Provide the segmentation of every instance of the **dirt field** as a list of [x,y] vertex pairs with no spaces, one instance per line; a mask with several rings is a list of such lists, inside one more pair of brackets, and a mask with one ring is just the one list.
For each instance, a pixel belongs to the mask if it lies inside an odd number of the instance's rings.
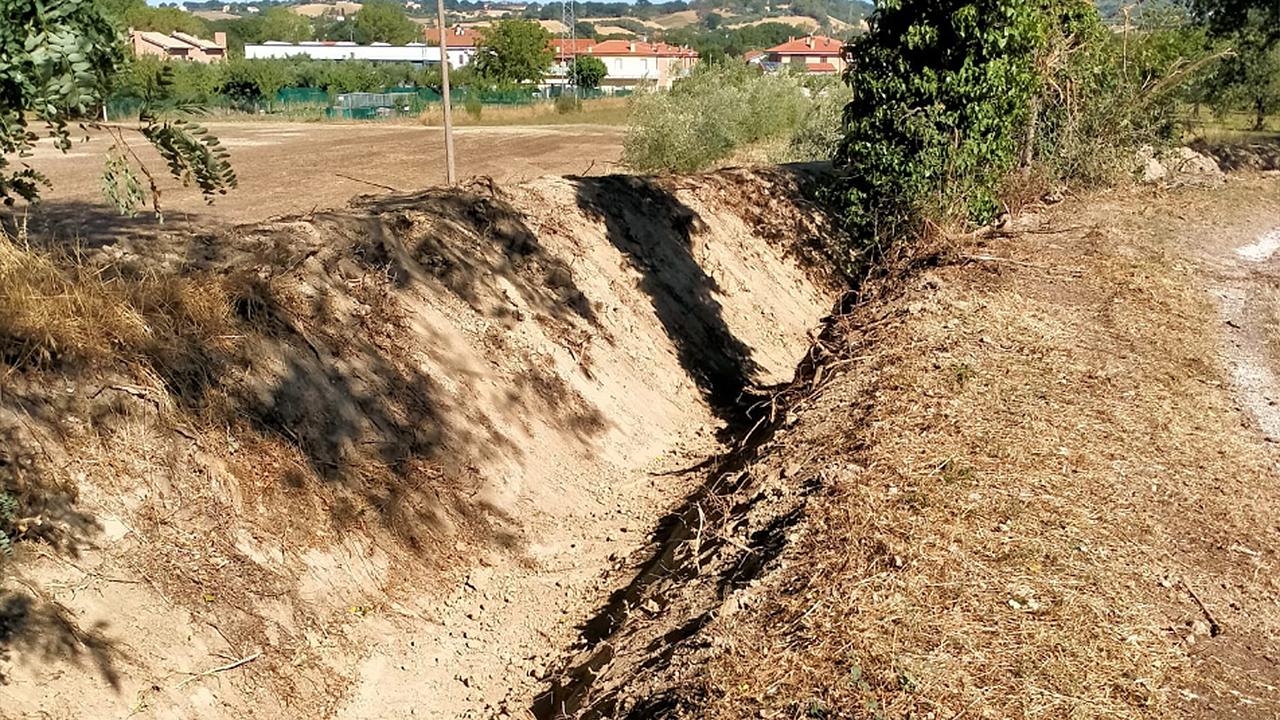
[[[196,192],[165,176],[163,202],[168,230],[184,229],[194,231],[343,206],[355,195],[387,193],[385,186],[407,191],[444,183],[443,133],[440,129],[404,124],[346,124],[239,122],[208,125],[231,151],[240,186],[208,207]],[[505,185],[545,175],[615,172],[621,153],[622,129],[612,127],[567,125],[551,127],[458,128],[455,138],[459,180],[483,175]],[[31,227],[66,238],[78,235],[94,237],[132,229],[151,233],[154,222],[147,216],[129,222],[102,204],[99,177],[109,140],[96,136],[63,154],[44,141],[29,162],[48,175],[53,183],[42,208],[35,211]],[[141,141],[137,147],[157,173],[165,168]]]

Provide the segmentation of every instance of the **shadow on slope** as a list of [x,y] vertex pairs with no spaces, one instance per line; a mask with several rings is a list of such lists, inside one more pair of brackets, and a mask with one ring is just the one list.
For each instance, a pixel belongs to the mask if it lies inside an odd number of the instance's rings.
[[682,366],[701,389],[709,405],[724,420],[737,420],[742,391],[751,385],[751,376],[757,369],[748,346],[729,330],[715,295],[721,289],[695,256],[694,235],[706,229],[702,217],[650,178],[617,175],[575,178],[578,207],[589,217],[603,222],[610,242],[628,259],[632,267],[642,276],[639,287],[651,300],[657,317],[674,346]]

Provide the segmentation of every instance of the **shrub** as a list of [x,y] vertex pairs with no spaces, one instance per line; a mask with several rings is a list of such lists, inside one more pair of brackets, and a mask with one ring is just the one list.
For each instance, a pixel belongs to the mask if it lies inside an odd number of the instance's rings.
[[904,0],[880,5],[871,19],[872,31],[852,43],[853,64],[847,76],[854,95],[844,114],[847,131],[836,160],[851,171],[837,189],[837,196],[846,209],[845,218],[855,236],[897,238],[919,230],[927,218],[945,222],[985,222],[996,214],[998,184],[1016,161],[1017,140],[1029,118],[1028,105],[1036,86],[1033,60],[1044,35],[1043,23],[1031,4],[1016,0]]
[[703,169],[727,157],[738,148],[761,141],[789,137],[809,118],[815,93],[806,84],[811,80],[795,74],[760,75],[759,70],[731,61],[700,66],[687,78],[677,82],[669,92],[648,92],[634,96],[624,148],[624,160],[630,167],[643,172],[691,172]]
[[852,42],[853,65],[846,76],[854,94],[844,113],[847,131],[835,159],[846,169],[831,196],[842,205],[848,230],[867,248],[881,248],[919,236],[930,222],[943,227],[969,226],[989,222],[1000,210],[1001,190],[1014,167],[1050,182],[1106,182],[1131,163],[1136,146],[1169,142],[1176,138],[1175,105],[1177,86],[1208,60],[1193,36],[1176,27],[1118,35],[1103,26],[1093,5],[1083,0],[1051,0],[1043,5],[1010,0],[898,0],[881,4],[873,15],[870,33]]
[[558,114],[568,114],[581,111],[582,107],[582,101],[575,95],[571,93],[564,93],[556,97],[554,104]]

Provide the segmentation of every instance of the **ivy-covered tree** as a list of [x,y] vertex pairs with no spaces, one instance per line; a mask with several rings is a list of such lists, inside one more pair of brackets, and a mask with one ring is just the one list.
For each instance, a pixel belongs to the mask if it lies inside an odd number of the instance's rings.
[[500,85],[510,85],[539,82],[548,71],[554,58],[554,52],[549,48],[550,33],[539,24],[521,20],[509,19],[500,21],[482,31],[482,37],[477,43],[477,51],[473,62],[478,74],[487,81]]
[[21,158],[29,156],[39,135],[30,125],[43,126],[61,151],[71,147],[69,125],[75,121],[107,131],[114,140],[104,175],[104,193],[124,212],[135,212],[145,199],[138,171],[147,177],[152,205],[159,214],[159,188],[147,167],[136,164],[125,133],[138,133],[155,147],[175,177],[198,186],[208,200],[237,184],[225,150],[203,128],[180,117],[182,109],[165,103],[173,72],[162,68],[149,88],[138,126],[128,127],[97,122],[105,92],[124,64],[124,49],[116,26],[100,6],[87,0],[0,0],[0,200],[11,205],[16,197],[35,202],[49,181]]
[[870,20],[871,32],[851,42],[852,64],[846,78],[854,94],[844,113],[846,135],[835,160],[851,171],[841,189],[851,228],[863,238],[896,237],[919,228],[926,217],[984,223],[997,213],[997,186],[1016,161],[1018,141],[1029,119],[1029,102],[1038,85],[1034,61],[1046,29],[1036,6],[1024,0],[899,0],[880,4]]
[[579,88],[592,89],[598,88],[607,75],[607,66],[600,58],[591,56],[579,56],[569,63],[568,74],[571,83]]

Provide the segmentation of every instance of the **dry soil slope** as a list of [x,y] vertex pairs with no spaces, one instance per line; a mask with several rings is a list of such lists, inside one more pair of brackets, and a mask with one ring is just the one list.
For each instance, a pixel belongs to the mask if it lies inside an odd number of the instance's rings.
[[359,200],[346,210],[289,218],[207,237],[171,236],[90,248],[86,266],[140,331],[114,343],[111,357],[77,361],[75,346],[0,354],[0,480],[22,503],[24,536],[0,586],[0,713],[8,717],[453,717],[525,691],[555,646],[569,645],[606,568],[635,548],[639,533],[688,490],[682,475],[650,475],[699,461],[744,386],[787,382],[833,292],[818,248],[834,231],[806,196],[807,170],[732,171],[659,181],[626,177],[548,178],[503,190],[486,184]]
[[[666,574],[636,578],[625,600],[646,612],[601,614],[603,631],[564,665],[537,705],[541,716],[746,718],[847,717],[1135,718],[1276,717],[1280,712],[1280,619],[1277,454],[1258,426],[1230,379],[1241,332],[1257,332],[1276,366],[1276,261],[1249,264],[1234,251],[1280,229],[1280,183],[1273,172],[1235,177],[1223,189],[1099,194],[1028,214],[1006,232],[917,259],[913,268],[883,285],[866,287],[865,301],[831,324],[797,385],[780,397],[776,422],[710,476],[678,521],[688,529],[655,551],[665,555]],[[1218,310],[1222,287],[1235,287],[1255,300],[1257,318]]]

